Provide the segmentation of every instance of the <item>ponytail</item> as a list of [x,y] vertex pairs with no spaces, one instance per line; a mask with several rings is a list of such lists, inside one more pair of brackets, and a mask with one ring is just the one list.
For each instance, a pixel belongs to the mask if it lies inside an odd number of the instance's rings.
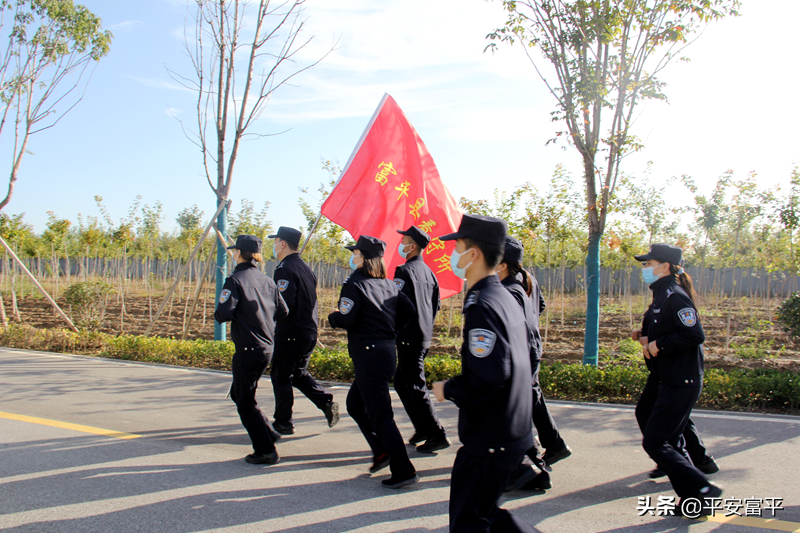
[[531,296],[533,289],[533,284],[532,279],[530,275],[527,271],[523,269],[522,265],[518,263],[514,263],[510,264],[507,264],[509,275],[516,279],[519,274],[522,274],[522,284],[525,289],[528,296]]
[[682,266],[674,265],[670,263],[670,273],[675,276],[678,283],[686,292],[695,304],[697,306],[697,293],[694,288],[693,280],[685,271]]

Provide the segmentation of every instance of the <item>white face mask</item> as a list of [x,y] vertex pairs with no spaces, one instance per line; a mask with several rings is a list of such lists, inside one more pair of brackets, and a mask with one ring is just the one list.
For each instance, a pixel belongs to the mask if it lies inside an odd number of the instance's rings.
[[452,253],[450,262],[453,273],[458,277],[462,279],[466,279],[466,270],[472,265],[474,261],[470,261],[465,267],[459,269],[458,264],[462,256],[472,250],[471,248],[459,254],[455,248]]
[[408,253],[410,253],[405,251],[406,246],[410,246],[411,245],[406,245],[401,242],[398,247],[398,251],[400,255],[403,259],[407,259],[408,254]]

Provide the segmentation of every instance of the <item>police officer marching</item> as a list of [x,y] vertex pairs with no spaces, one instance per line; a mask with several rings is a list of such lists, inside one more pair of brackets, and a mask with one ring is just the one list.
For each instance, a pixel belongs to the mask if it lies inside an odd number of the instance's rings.
[[653,293],[653,301],[644,315],[642,330],[634,332],[633,336],[642,342],[645,361],[650,374],[636,408],[636,416],[643,434],[643,448],[666,474],[680,499],[678,510],[682,511],[682,504],[689,498],[705,499],[718,498],[723,490],[710,482],[692,462],[684,448],[683,435],[692,410],[702,391],[704,367],[703,343],[705,338],[694,301],[695,295],[691,278],[684,270],[681,248],[667,244],[653,244],[647,254],[635,256],[635,260],[643,262],[642,276]]
[[224,284],[214,316],[218,323],[231,322],[231,338],[235,347],[232,363],[233,382],[229,393],[236,406],[242,423],[251,439],[254,453],[246,456],[245,461],[252,464],[276,464],[280,459],[274,444],[281,436],[273,431],[268,420],[258,406],[255,397],[258,382],[268,365],[273,352],[275,325],[275,320],[280,320],[288,316],[289,311],[273,280],[265,275],[257,268],[256,263],[261,261],[262,239],[251,235],[239,235],[235,244],[229,247],[233,252],[233,258],[237,265]]
[[539,371],[542,354],[542,343],[539,327],[540,314],[545,306],[545,302],[535,278],[528,273],[522,266],[524,247],[518,240],[512,237],[506,237],[504,255],[497,271],[501,283],[511,294],[523,310],[530,333],[530,360],[532,372],[532,421],[546,452],[542,457],[537,446],[532,446],[526,453],[533,465],[523,464],[515,473],[507,489],[544,490],[551,488],[551,480],[546,468],[571,455],[572,451],[561,436],[545,402],[539,381]]
[[435,319],[441,305],[437,278],[421,256],[430,241],[430,236],[416,225],[404,230],[397,230],[403,237],[398,250],[406,262],[396,268],[394,280],[400,291],[407,295],[416,308],[416,317],[397,333],[397,368],[394,379],[394,386],[415,429],[415,433],[408,441],[413,445],[426,441],[415,448],[420,453],[432,453],[450,446],[450,442],[437,416],[427,388],[424,361],[430,347]]
[[275,332],[275,345],[271,369],[271,379],[275,396],[274,429],[282,435],[294,434],[295,430],[292,419],[293,387],[297,388],[325,414],[329,427],[333,427],[339,420],[338,403],[333,401],[333,395],[324,390],[308,372],[310,358],[316,346],[318,334],[317,280],[315,274],[296,252],[302,235],[300,231],[287,227],[280,227],[276,234],[267,237],[274,240],[273,251],[279,262],[275,269],[273,277],[281,294],[289,309],[289,315],[278,321]]
[[447,381],[434,383],[434,393],[439,401],[452,400],[459,408],[459,436],[462,446],[458,451],[452,470],[449,511],[451,532],[504,531],[535,531],[532,527],[498,506],[498,501],[524,454],[533,444],[531,410],[531,370],[529,356],[529,332],[522,310],[513,297],[501,284],[495,271],[503,256],[507,225],[505,221],[489,217],[465,214],[456,233],[440,237],[443,241],[456,240],[456,247],[451,256],[451,267],[454,274],[466,280],[468,290],[464,306],[464,341],[461,348],[462,374]]
[[347,329],[349,354],[353,361],[355,376],[347,397],[347,411],[356,422],[372,450],[374,460],[369,472],[375,473],[389,465],[392,477],[381,481],[384,487],[395,489],[418,482],[416,471],[407,454],[403,440],[394,420],[389,391],[389,382],[394,374],[396,362],[395,339],[397,330],[414,318],[414,305],[397,287],[393,281],[386,279],[386,266],[383,259],[386,243],[380,239],[361,235],[355,245],[345,247],[353,252],[349,265],[355,270],[342,286],[338,309],[328,316],[331,327]]

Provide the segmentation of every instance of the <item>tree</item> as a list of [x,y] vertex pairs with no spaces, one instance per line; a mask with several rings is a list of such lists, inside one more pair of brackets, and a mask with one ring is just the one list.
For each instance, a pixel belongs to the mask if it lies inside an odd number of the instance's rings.
[[[486,49],[494,49],[498,42],[521,42],[538,74],[556,100],[556,110],[552,113],[553,121],[563,123],[567,130],[556,133],[556,139],[564,138],[580,152],[583,163],[589,231],[587,253],[587,305],[583,363],[596,365],[599,347],[599,248],[623,156],[642,147],[630,130],[633,113],[640,101],[649,99],[666,100],[663,82],[656,77],[671,61],[678,58],[692,36],[709,21],[737,14],[738,0],[707,0],[698,3],[687,0],[501,0],[508,17],[505,25],[486,36],[492,41]],[[538,47],[546,61],[554,68],[557,81],[551,84],[529,50]],[[597,160],[601,151],[606,160]]]
[[[315,66],[325,57],[304,66],[297,66],[298,55],[314,38],[300,39],[303,31],[302,8],[306,0],[287,0],[275,6],[268,0],[249,2],[245,0],[194,0],[195,12],[193,33],[185,36],[184,43],[194,68],[194,77],[190,79],[169,70],[173,78],[197,94],[196,107],[197,116],[196,131],[189,133],[184,126],[184,133],[201,151],[205,177],[217,198],[217,208],[227,203],[236,160],[243,140],[261,138],[272,135],[250,131],[264,112],[272,94],[299,74]],[[216,295],[218,299],[227,274],[227,257],[225,245],[217,243]],[[217,228],[227,238],[227,210],[223,209],[217,219]],[[215,323],[215,340],[225,340],[225,324]],[[247,58],[247,62],[242,69],[238,61]],[[243,86],[236,83],[243,74]],[[247,8],[255,4],[255,14]]]
[[101,29],[101,21],[84,6],[73,4],[72,0],[0,0],[0,30],[4,30],[7,20],[11,21],[12,27],[3,33],[8,35],[8,44],[0,60],[0,96],[4,108],[0,120],[0,140],[6,127],[13,129],[13,142],[7,141],[7,147],[13,147],[8,191],[0,206],[2,210],[11,200],[24,155],[29,153],[28,142],[32,135],[54,126],[81,101],[88,81],[83,77],[89,65],[99,60],[108,53],[112,34]]

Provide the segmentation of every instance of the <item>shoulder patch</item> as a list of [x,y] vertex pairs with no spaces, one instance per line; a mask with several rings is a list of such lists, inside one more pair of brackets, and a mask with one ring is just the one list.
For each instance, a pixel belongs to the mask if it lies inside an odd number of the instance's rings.
[[342,297],[340,303],[340,312],[345,315],[349,313],[352,309],[354,305],[354,301],[348,298]]
[[276,266],[275,270],[276,270],[280,269],[284,267],[284,262],[282,261]]
[[667,298],[668,298],[674,294],[674,291],[672,289],[668,288],[667,288],[666,292]]
[[399,278],[393,280],[398,289],[398,290],[402,290],[405,284],[405,280],[399,279]]
[[469,349],[473,356],[480,358],[488,356],[491,352],[494,346],[496,338],[496,334],[490,330],[484,329],[471,329],[468,336],[469,342]]
[[278,280],[277,285],[277,286],[280,292],[283,292],[288,288],[289,284],[289,280],[284,279]]
[[231,294],[231,291],[227,289],[223,289],[220,295],[219,302],[220,304],[224,304],[229,298]]
[[351,276],[349,276],[344,280],[343,284],[349,283],[347,282],[349,281]]
[[695,309],[691,307],[681,309],[678,313],[678,316],[680,320],[685,326],[689,327],[693,327],[697,322],[697,317]]
[[480,291],[473,291],[467,298],[464,305],[463,309],[465,310],[476,303],[477,303],[478,298],[480,293]]

